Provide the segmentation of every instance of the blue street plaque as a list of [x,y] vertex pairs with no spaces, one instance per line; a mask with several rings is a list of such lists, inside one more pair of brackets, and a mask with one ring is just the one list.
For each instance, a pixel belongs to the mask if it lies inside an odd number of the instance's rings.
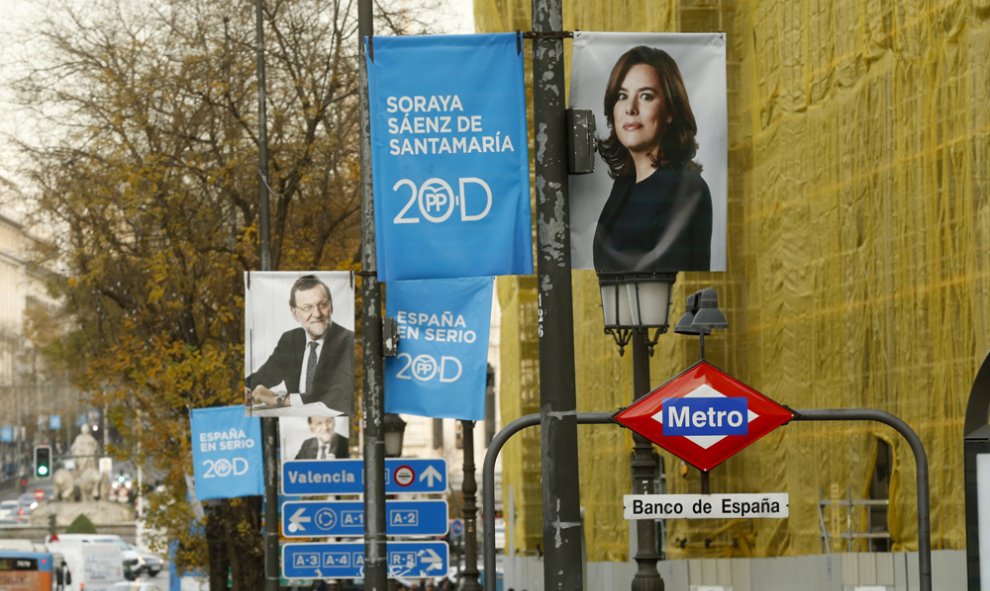
[[451,520],[450,525],[450,532],[452,537],[458,539],[463,536],[464,530],[464,521],[459,518]]
[[[285,461],[282,465],[282,493],[290,495],[347,494],[359,494],[364,492],[363,474],[365,461],[358,459],[340,460],[297,460]],[[386,494],[409,493],[445,493],[447,486],[447,468],[445,459],[433,458],[390,458],[385,460],[385,490]]]
[[[364,536],[364,503],[360,501],[294,501],[285,503],[282,507],[282,536],[288,537],[341,536]],[[443,535],[447,533],[448,504],[443,500],[419,500],[415,501],[386,501],[386,535],[394,536]]]
[[[338,578],[355,578],[364,576],[364,543],[290,543],[282,546],[282,576],[288,579]],[[449,569],[449,551],[446,542],[427,541],[423,542],[387,542],[388,577],[430,577],[446,575]]]

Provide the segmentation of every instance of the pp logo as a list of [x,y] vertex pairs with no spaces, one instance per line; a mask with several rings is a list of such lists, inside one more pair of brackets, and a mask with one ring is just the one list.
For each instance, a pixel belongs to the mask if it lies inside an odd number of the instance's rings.
[[[456,193],[449,183],[439,178],[430,178],[418,186],[411,179],[401,179],[392,187],[397,193],[401,187],[408,187],[410,192],[408,199],[402,209],[393,219],[394,224],[417,224],[423,219],[432,223],[441,223],[449,219],[459,206],[460,212],[459,220],[466,222],[478,221],[485,218],[490,211],[493,199],[490,187],[483,179],[472,177],[457,179],[458,190]],[[412,210],[415,206],[418,210],[419,216]]]
[[229,459],[225,458],[221,458],[216,460],[206,459],[203,463],[206,467],[206,471],[203,478],[224,478],[230,476],[240,476],[248,472],[249,464],[246,458],[237,456]]
[[414,357],[408,353],[400,353],[397,357],[402,365],[396,374],[396,379],[415,380],[422,382],[437,380],[442,383],[448,383],[458,381],[462,374],[462,365],[458,358],[445,355],[440,357],[439,362],[434,356],[427,354],[421,354]]

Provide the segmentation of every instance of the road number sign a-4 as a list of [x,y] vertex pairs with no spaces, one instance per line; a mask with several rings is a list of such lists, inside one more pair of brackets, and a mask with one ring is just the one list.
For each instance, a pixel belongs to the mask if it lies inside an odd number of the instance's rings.
[[[339,578],[350,578],[363,577],[365,550],[363,542],[353,543],[290,543],[282,545],[282,575],[288,579]],[[449,548],[445,542],[431,541],[388,542],[386,548],[389,577],[433,577],[446,575],[449,569]]]
[[706,362],[702,361],[615,415],[617,422],[654,442],[659,446],[701,470],[708,471],[765,435],[794,418],[791,411]]

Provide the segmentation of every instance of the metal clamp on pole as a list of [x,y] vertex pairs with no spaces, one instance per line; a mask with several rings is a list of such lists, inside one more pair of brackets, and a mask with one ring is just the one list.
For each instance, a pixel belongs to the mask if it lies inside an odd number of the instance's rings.
[[392,317],[385,317],[382,321],[383,357],[396,357],[398,353],[398,346],[400,339],[397,323],[397,319]]

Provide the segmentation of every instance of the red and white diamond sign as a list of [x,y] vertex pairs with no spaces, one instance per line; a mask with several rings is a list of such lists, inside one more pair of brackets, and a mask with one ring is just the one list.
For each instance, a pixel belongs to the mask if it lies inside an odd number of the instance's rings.
[[617,422],[641,435],[690,464],[704,471],[710,470],[768,433],[791,420],[794,416],[791,411],[706,362],[702,361],[615,415]]

